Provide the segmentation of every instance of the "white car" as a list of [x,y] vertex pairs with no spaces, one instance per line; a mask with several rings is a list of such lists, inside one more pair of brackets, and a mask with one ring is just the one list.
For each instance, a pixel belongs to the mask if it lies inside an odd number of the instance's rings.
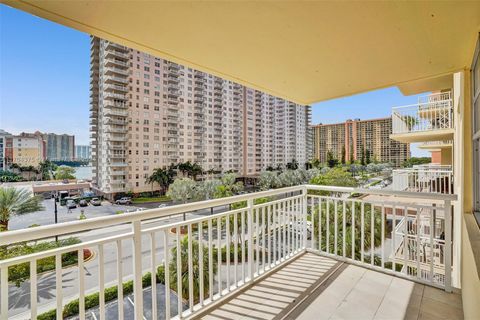
[[168,206],[165,204],[161,204],[157,207],[160,208],[164,208]]
[[131,202],[131,198],[127,197],[122,197],[122,198],[115,201],[115,204],[120,205],[129,205],[133,202]]

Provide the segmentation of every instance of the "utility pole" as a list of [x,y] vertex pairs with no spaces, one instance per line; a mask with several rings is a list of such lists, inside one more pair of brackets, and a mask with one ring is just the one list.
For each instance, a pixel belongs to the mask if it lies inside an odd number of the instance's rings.
[[[57,205],[57,201],[58,197],[56,192],[54,195],[54,214],[55,224],[59,223],[58,222],[58,216]],[[55,241],[58,242],[58,235],[55,236]]]

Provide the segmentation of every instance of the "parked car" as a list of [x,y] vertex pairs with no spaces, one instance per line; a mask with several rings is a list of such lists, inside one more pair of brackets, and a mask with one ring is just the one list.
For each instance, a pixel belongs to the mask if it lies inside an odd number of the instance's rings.
[[127,197],[122,197],[122,198],[115,201],[115,204],[125,205],[129,205],[133,202],[131,202],[131,198]]
[[92,198],[90,202],[93,206],[101,206],[101,200],[98,198]]
[[88,202],[86,200],[82,199],[83,200],[80,200],[78,204],[79,204],[80,207],[84,207],[88,206]]
[[72,209],[77,207],[77,205],[74,200],[69,199],[69,200],[66,201],[66,206],[68,209]]
[[165,204],[161,204],[157,207],[159,208],[163,208],[168,206]]

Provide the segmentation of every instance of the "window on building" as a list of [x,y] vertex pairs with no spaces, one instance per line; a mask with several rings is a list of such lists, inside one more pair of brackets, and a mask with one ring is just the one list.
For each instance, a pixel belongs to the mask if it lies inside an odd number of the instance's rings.
[[474,174],[474,205],[475,215],[480,226],[480,60],[479,56],[480,46],[480,38],[478,39],[472,67],[472,96],[473,118],[473,152]]

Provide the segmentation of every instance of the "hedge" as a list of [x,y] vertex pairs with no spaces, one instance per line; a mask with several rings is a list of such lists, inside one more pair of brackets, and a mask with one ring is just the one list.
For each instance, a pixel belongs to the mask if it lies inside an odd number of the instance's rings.
[[[7,247],[3,247],[0,251],[0,260],[8,259],[19,256],[28,255],[34,253],[72,245],[82,242],[77,238],[71,237],[71,238],[60,240],[57,242],[53,241],[28,244],[24,243]],[[9,267],[8,271],[9,275],[8,280],[14,282],[18,286],[30,277],[30,266],[29,262],[25,262]],[[39,259],[37,261],[37,273],[40,273],[53,270],[55,269],[55,256]],[[73,265],[77,264],[78,255],[77,251],[74,250],[70,252],[62,254],[62,267]]]
[[[79,311],[79,299],[75,299],[66,304],[63,309],[62,314],[64,318],[73,316],[78,315]],[[96,292],[85,296],[85,310],[99,306],[99,292]],[[113,286],[105,289],[104,296],[105,302],[108,302],[118,298],[118,286]],[[39,320],[56,320],[56,309],[52,309],[39,315],[37,318]],[[122,283],[122,291],[124,295],[129,295],[127,294],[133,293],[133,280]],[[142,286],[143,288],[147,287],[151,285],[151,273],[146,273],[142,278]]]

